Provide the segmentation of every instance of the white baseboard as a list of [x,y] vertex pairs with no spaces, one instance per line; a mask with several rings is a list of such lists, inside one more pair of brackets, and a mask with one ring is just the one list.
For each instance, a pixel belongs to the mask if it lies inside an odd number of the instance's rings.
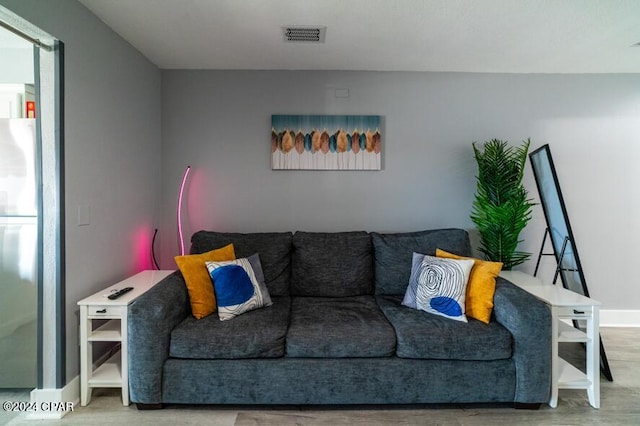
[[35,389],[30,393],[31,408],[33,409],[26,413],[26,418],[31,420],[60,419],[65,416],[68,412],[72,411],[79,403],[80,390],[79,392],[80,383],[79,376],[77,376],[61,389]]
[[600,310],[600,327],[640,327],[640,310]]
[[[78,374],[66,385],[61,389],[35,389],[30,393],[31,410],[25,414],[25,419],[35,420],[60,419],[80,404],[80,377]],[[94,369],[103,363],[110,355],[109,351],[100,357],[93,365]]]

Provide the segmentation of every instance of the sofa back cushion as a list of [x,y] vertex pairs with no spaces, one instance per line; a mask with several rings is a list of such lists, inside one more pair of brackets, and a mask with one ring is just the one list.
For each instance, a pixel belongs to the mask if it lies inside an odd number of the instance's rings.
[[411,274],[412,262],[412,256],[414,252],[427,255],[434,256],[437,248],[462,256],[471,256],[471,247],[468,234],[464,229],[438,229],[415,232],[386,234],[371,233],[374,248],[375,276],[375,293],[383,295],[403,295],[407,288]]
[[288,296],[290,292],[292,238],[293,234],[289,232],[275,233],[227,233],[208,231],[198,231],[192,236],[191,254],[198,254],[233,243],[237,258],[245,258],[257,253],[259,254],[266,285],[271,296]]
[[292,283],[291,292],[293,296],[342,297],[369,295],[373,294],[373,257],[371,236],[365,231],[329,233],[314,233],[297,231],[293,237],[292,276]]

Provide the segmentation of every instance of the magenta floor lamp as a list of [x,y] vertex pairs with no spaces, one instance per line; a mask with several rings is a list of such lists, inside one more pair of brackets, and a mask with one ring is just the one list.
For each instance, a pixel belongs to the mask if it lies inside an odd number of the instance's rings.
[[177,214],[178,235],[180,243],[180,254],[185,256],[185,247],[183,234],[182,223],[182,208],[183,196],[184,190],[186,183],[191,167],[187,166],[184,173],[180,187],[178,199]]

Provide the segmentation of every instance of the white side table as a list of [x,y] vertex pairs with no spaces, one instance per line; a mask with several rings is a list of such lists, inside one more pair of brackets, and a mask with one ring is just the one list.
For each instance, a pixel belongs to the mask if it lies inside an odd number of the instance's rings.
[[[568,290],[559,285],[544,282],[538,278],[518,271],[502,271],[500,276],[510,281],[550,306],[552,317],[552,385],[549,405],[553,408],[557,407],[558,397],[558,389],[586,389],[590,405],[595,408],[600,408],[600,373],[599,310],[600,302]],[[586,375],[558,355],[558,345],[562,342],[583,342],[586,346]],[[561,320],[578,320],[585,321],[586,326],[585,333]]]
[[[80,311],[80,340],[81,352],[80,356],[81,364],[80,374],[81,388],[81,405],[85,406],[90,402],[92,388],[107,387],[121,387],[123,404],[127,406],[129,402],[127,343],[127,311],[128,305],[141,295],[174,271],[170,270],[146,270],[113,285],[93,295],[79,301]],[[94,370],[93,365],[93,342],[120,342],[120,349]],[[108,299],[109,294],[126,287],[134,287],[130,291],[113,300]],[[110,320],[97,328],[93,329],[93,320]]]

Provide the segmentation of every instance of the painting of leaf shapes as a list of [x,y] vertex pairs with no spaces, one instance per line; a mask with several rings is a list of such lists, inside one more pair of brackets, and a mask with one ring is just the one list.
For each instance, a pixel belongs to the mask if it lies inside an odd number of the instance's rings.
[[272,115],[271,143],[272,163],[272,170],[381,170],[382,137],[380,130],[380,116],[374,115]]

